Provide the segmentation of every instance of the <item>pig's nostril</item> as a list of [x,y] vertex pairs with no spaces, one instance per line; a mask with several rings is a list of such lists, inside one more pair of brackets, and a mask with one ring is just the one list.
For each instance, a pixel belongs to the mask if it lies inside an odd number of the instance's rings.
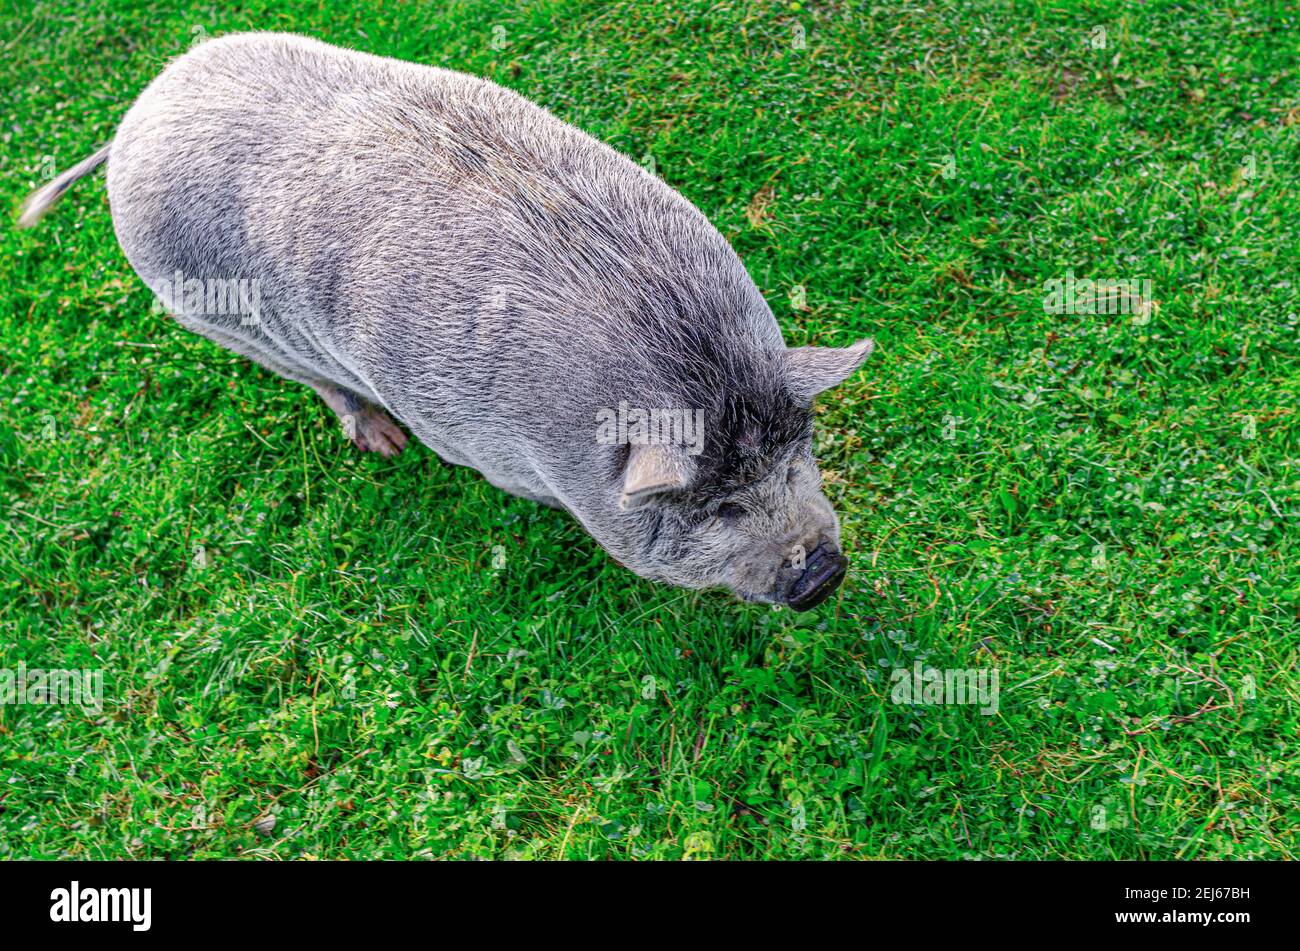
[[825,601],[843,581],[847,568],[847,560],[837,551],[824,545],[820,545],[809,557],[802,575],[792,585],[786,602],[795,610],[804,611],[813,608]]

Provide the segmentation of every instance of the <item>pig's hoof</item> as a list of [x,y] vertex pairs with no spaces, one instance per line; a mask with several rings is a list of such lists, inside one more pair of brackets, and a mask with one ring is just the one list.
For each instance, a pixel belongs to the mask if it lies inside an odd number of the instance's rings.
[[386,458],[390,458],[400,453],[407,444],[408,436],[386,412],[377,408],[368,406],[343,416],[344,430],[354,444],[363,452],[377,452]]

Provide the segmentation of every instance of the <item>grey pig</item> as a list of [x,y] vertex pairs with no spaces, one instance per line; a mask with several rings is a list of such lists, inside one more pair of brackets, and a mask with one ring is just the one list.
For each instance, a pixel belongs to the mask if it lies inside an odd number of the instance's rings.
[[469,75],[337,48],[296,35],[251,32],[204,42],[169,64],[132,104],[110,143],[29,197],[18,223],[31,226],[73,182],[106,161],[108,194],[116,235],[132,267],[183,326],[315,390],[338,415],[358,448],[392,455],[407,443],[397,419],[447,462],[473,467],[504,491],[569,511],[614,558],[644,577],[692,588],[726,587],[743,599],[810,609],[830,596],[846,574],[838,524],[811,450],[813,398],[851,375],[873,350],[869,339],[845,348],[786,347],[773,314],[731,247],[690,202],[633,162],[511,91]]

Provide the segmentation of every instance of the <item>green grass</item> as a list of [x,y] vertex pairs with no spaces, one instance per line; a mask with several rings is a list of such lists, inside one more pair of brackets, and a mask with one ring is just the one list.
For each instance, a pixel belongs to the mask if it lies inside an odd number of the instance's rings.
[[[0,705],[0,857],[1051,858],[1296,857],[1300,436],[1298,16],[1283,3],[816,3],[263,3],[25,2],[0,4],[0,190],[10,204],[108,139],[136,93],[199,33],[289,29],[362,50],[483,74],[520,92],[654,169],[713,219],[743,258],[793,344],[878,339],[866,371],[820,401],[818,447],[853,566],[840,596],[809,616],[649,584],[614,564],[568,516],[507,496],[416,444],[395,462],[354,452],[318,399],[158,316],[115,242],[101,176],[81,183],[36,231],[0,233],[0,667],[102,669],[105,707]],[[1002,689],[998,712],[891,702],[891,672],[919,661],[937,668],[996,668]],[[1152,280],[1158,307],[1147,324],[1127,316],[1045,314],[1043,284],[1067,274]]]

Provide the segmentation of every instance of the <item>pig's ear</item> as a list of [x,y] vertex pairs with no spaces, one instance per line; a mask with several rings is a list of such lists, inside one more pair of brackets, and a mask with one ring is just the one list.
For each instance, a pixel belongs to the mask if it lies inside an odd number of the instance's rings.
[[653,502],[664,494],[681,489],[687,486],[693,473],[694,466],[693,459],[678,445],[647,445],[633,444],[625,467],[623,489],[619,504],[623,510],[634,510]]
[[872,339],[864,339],[846,348],[812,347],[789,348],[785,353],[788,387],[794,399],[804,405],[810,405],[817,395],[843,382],[857,370],[875,348]]

